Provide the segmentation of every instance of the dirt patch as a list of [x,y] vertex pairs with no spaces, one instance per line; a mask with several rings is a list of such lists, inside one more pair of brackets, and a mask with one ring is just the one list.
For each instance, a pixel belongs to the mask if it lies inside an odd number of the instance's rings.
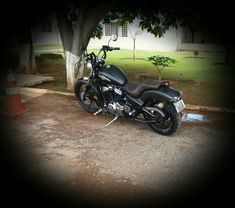
[[43,189],[53,188],[65,198],[69,196],[75,199],[79,198],[85,203],[97,202],[110,207],[119,207],[128,203],[135,203],[136,207],[140,207],[150,203],[156,204],[158,200],[177,198],[186,194],[185,190],[193,193],[198,187],[199,181],[204,181],[211,172],[220,171],[221,157],[225,163],[230,140],[224,138],[231,136],[229,132],[219,128],[209,128],[205,126],[189,125],[182,124],[181,128],[172,136],[166,137],[155,133],[145,124],[122,118],[115,122],[107,128],[103,127],[113,118],[108,115],[102,115],[94,116],[81,109],[74,97],[54,94],[46,94],[28,101],[24,106],[31,111],[10,121],[6,130],[9,137],[15,144],[19,153],[18,161],[23,157],[25,161],[24,168],[30,181],[41,181]]
[[37,61],[38,72],[43,75],[52,76],[53,76],[55,80],[52,82],[47,82],[37,85],[36,85],[32,87],[39,88],[53,90],[58,91],[69,92],[71,92],[66,89],[66,69],[65,64],[63,59],[54,59],[38,58]]

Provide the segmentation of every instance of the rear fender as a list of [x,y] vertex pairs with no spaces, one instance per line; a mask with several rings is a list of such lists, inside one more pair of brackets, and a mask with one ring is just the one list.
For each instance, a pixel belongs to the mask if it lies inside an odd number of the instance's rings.
[[175,101],[175,99],[179,98],[181,96],[180,92],[174,89],[175,88],[166,87],[162,87],[156,90],[148,90],[143,92],[140,96],[140,101],[141,99],[144,103],[151,98],[157,99],[162,102],[171,102]]

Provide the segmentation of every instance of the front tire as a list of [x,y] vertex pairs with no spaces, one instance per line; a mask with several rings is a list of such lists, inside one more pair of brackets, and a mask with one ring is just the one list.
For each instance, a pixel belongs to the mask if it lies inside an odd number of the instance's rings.
[[98,103],[98,102],[94,91],[91,86],[88,86],[87,83],[79,80],[79,81],[76,82],[74,89],[75,95],[78,102],[83,109],[90,113],[94,113],[99,110]]
[[[156,117],[156,122],[147,124],[156,132],[162,135],[171,135],[176,132],[176,130],[180,127],[181,123],[181,115],[178,113],[177,113],[175,108],[173,104],[171,103],[167,103],[163,109],[161,109],[165,115],[165,118],[163,117],[156,111],[153,112]],[[150,115],[145,115],[146,120],[147,119],[151,119],[152,117],[148,116]],[[153,107],[157,107],[154,103],[152,106]]]

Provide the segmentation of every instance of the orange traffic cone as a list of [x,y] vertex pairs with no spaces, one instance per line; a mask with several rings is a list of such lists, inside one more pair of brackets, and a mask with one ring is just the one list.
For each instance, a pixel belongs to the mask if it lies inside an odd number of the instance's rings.
[[17,116],[22,114],[30,110],[27,109],[24,109],[21,100],[20,95],[19,95],[17,86],[16,81],[15,74],[10,70],[7,75],[6,92],[6,114],[10,116]]

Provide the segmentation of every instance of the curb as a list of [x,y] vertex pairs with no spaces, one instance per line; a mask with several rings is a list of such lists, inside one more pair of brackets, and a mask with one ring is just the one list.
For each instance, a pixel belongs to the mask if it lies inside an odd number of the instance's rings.
[[26,87],[19,87],[18,89],[20,94],[27,95],[34,93],[40,94],[51,93],[65,95],[74,96],[74,93],[64,92],[56,91],[45,89],[34,88]]
[[[211,112],[228,113],[235,113],[235,109],[225,108],[221,107],[203,106],[198,105],[186,104],[185,110],[203,111]],[[41,95],[42,94],[48,93],[59,94],[69,96],[74,96],[74,93],[66,92],[55,91],[46,89],[33,88],[27,87],[19,87],[19,92],[20,94],[27,95],[31,93],[37,93]]]
[[235,110],[234,109],[219,107],[204,106],[196,105],[186,104],[186,105],[185,109],[188,110],[203,111],[213,112],[217,112],[224,113],[222,112],[231,113],[235,113]]

